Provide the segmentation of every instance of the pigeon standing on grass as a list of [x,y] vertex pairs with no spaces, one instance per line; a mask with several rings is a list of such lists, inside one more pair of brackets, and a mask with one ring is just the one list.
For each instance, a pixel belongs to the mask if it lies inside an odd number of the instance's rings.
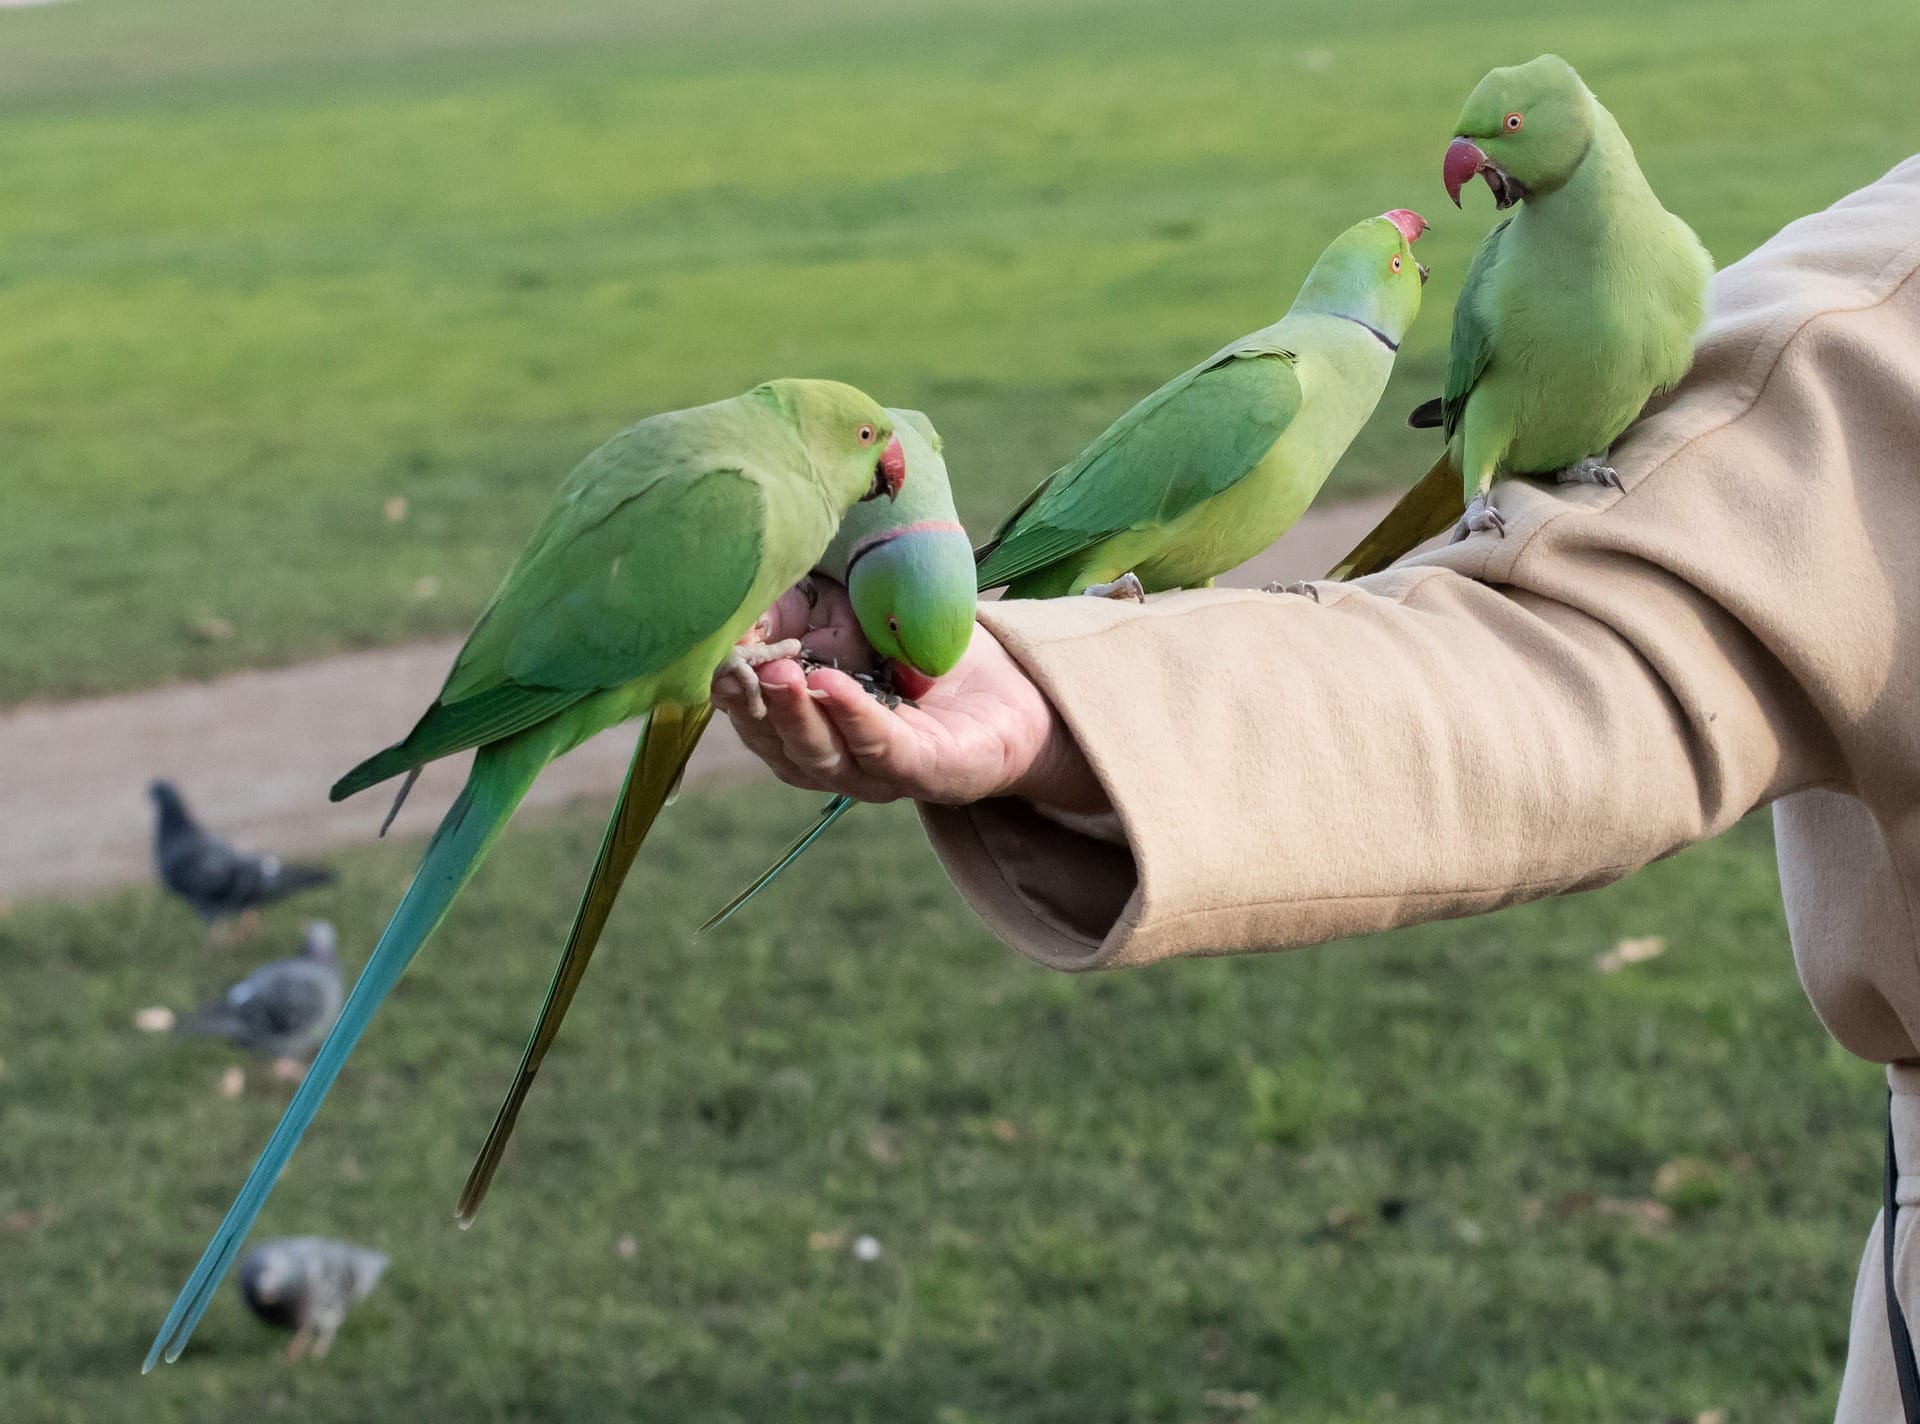
[[297,1079],[303,1071],[297,1061],[316,1050],[338,1016],[344,996],[336,955],[336,933],[330,921],[311,921],[298,955],[263,965],[229,988],[224,996],[188,1015],[179,1023],[179,1032],[220,1037],[275,1061],[281,1076]]
[[155,844],[156,871],[164,887],[189,905],[211,929],[222,922],[283,899],[299,891],[332,883],[334,874],[323,867],[285,863],[273,855],[243,853],[195,823],[176,785],[164,779],[153,781],[148,791],[157,809]]
[[262,1322],[296,1332],[286,1351],[289,1362],[296,1362],[309,1353],[316,1359],[325,1357],[348,1310],[374,1289],[389,1263],[388,1255],[346,1242],[318,1237],[294,1237],[272,1239],[250,1250],[239,1267],[239,1285],[248,1307]]
[[1497,480],[1549,475],[1560,483],[1625,487],[1605,458],[1652,395],[1678,384],[1692,363],[1693,335],[1703,323],[1713,261],[1687,224],[1661,206],[1617,121],[1562,58],[1546,54],[1522,66],[1493,69],[1470,93],[1443,159],[1443,185],[1457,206],[1462,186],[1483,177],[1505,217],[1486,234],[1470,264],[1455,307],[1444,391],[1408,416],[1409,426],[1441,429],[1448,444],[1440,459],[1329,575],[1342,581],[1375,572],[1457,523],[1455,537],[1505,531],[1506,519],[1488,499]]

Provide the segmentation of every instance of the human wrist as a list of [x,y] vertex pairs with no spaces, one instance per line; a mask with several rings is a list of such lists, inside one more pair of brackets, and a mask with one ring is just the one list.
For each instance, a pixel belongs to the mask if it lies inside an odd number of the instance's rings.
[[1025,799],[1037,805],[1074,814],[1098,814],[1112,810],[1110,799],[1075,738],[1053,707],[1042,698],[1046,724],[1024,769],[1014,776],[1005,794]]

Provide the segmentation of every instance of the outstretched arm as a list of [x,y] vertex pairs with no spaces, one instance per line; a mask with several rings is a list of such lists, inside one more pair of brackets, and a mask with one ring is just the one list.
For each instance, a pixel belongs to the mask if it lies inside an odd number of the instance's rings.
[[713,701],[730,716],[740,737],[786,784],[879,802],[908,798],[951,806],[1011,795],[1067,811],[1089,812],[1108,809],[1105,796],[1078,747],[1045,697],[990,633],[979,630],[962,660],[919,703],[888,710],[848,674],[869,671],[874,664],[842,586],[816,575],[783,598],[754,630],[766,642],[798,637],[812,657],[838,665],[805,670],[792,659],[766,664],[759,670],[766,715],[758,717],[739,688],[716,680]]
[[[867,796],[914,795],[928,804],[926,824],[955,881],[999,934],[1038,959],[1067,969],[1142,962],[1169,955],[1286,947],[1595,886],[1726,827],[1758,804],[1809,787],[1855,794],[1884,828],[1895,866],[1920,867],[1913,770],[1920,762],[1920,296],[1920,160],[1825,213],[1796,224],[1716,281],[1716,315],[1689,380],[1614,450],[1626,491],[1509,482],[1497,492],[1510,535],[1473,539],[1352,585],[1319,585],[1320,599],[1215,590],[1158,597],[1141,607],[1079,598],[983,605],[977,689],[1005,709],[972,717],[997,735],[960,739],[958,706],[928,706],[885,723],[814,673],[820,700],[793,692],[771,711],[759,744],[812,728],[803,783]],[[1095,800],[1054,790],[1057,736],[1037,736],[1036,694],[1051,708],[1118,816],[1124,847],[1073,832],[1021,796],[1080,810]],[[945,736],[956,759],[930,755]]]

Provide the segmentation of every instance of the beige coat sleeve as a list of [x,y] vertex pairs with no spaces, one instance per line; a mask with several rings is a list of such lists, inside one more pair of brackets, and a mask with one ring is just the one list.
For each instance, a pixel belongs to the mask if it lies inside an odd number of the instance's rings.
[[1757,805],[1818,787],[1860,797],[1885,835],[1900,907],[1920,858],[1920,241],[1920,159],[1822,213],[1800,221],[1715,280],[1712,315],[1692,373],[1613,452],[1626,491],[1510,480],[1496,490],[1508,537],[1480,536],[1351,585],[1318,585],[1322,599],[1221,590],[1165,595],[1138,606],[1085,598],[982,606],[981,617],[1054,701],[1111,797],[1125,843],[1074,832],[1015,800],[922,811],[951,877],[996,932],[1035,960],[1068,970],[1142,963],[1168,956],[1286,948],[1600,885],[1726,827]]

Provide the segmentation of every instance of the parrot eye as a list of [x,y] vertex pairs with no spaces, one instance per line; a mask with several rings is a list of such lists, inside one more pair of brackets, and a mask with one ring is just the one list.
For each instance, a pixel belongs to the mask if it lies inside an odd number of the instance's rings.
[[1390,265],[1391,271],[1395,274],[1401,273],[1403,266],[1403,260],[1401,255],[1397,252],[1390,258]]
[[870,446],[874,441],[876,437],[875,427],[870,424],[863,424],[858,428],[857,437],[859,444],[863,446]]
[[889,614],[886,621],[889,631],[897,638],[900,632],[900,626],[897,616]]
[[1505,130],[1510,133],[1517,132],[1522,128],[1524,120],[1523,115],[1517,112],[1510,112],[1505,117],[1503,122]]

